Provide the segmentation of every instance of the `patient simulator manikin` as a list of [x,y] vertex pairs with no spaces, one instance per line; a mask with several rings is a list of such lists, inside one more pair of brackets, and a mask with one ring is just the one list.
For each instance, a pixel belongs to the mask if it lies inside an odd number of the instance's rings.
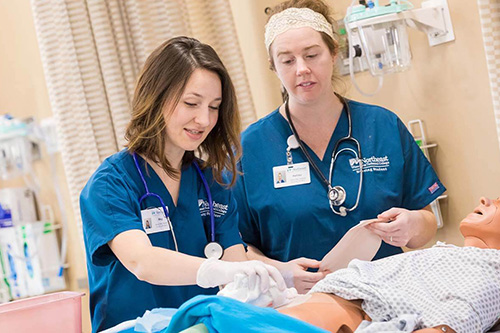
[[460,222],[460,230],[465,239],[464,248],[440,243],[431,248],[409,252],[371,262],[367,261],[353,260],[346,269],[341,269],[328,275],[314,286],[306,300],[301,303],[278,309],[282,313],[297,318],[332,332],[354,332],[364,320],[376,323],[393,321],[410,314],[415,317],[414,329],[421,329],[417,332],[486,332],[497,323],[500,317],[500,244],[500,200],[481,198],[479,206]]

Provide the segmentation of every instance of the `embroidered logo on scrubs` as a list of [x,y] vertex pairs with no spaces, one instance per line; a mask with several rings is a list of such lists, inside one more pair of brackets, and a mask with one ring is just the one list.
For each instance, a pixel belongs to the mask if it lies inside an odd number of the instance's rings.
[[[213,200],[213,205],[214,217],[218,218],[225,215],[227,213],[228,209],[228,205],[221,204],[214,201]],[[208,201],[199,198],[198,202],[200,213],[202,217],[211,215],[210,214],[210,210]]]
[[[374,156],[366,158],[363,158],[363,172],[387,172],[390,165],[390,161],[387,155],[382,157],[376,157]],[[353,172],[354,171],[359,174],[360,170],[360,166],[359,159],[355,158],[350,158],[349,162]]]

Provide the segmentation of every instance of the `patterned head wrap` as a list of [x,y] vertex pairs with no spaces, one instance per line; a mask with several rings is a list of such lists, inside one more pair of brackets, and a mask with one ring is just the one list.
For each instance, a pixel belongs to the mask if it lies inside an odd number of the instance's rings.
[[277,36],[291,29],[306,27],[310,27],[319,32],[324,32],[333,39],[334,39],[332,26],[323,15],[308,8],[289,8],[272,16],[265,27],[265,43],[268,54],[270,46]]

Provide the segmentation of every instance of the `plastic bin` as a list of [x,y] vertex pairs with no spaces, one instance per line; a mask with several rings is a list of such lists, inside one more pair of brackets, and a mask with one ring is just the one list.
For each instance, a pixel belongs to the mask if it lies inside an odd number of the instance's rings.
[[84,293],[76,292],[58,292],[56,293],[48,294],[15,301],[8,303],[0,304],[0,333],[16,333],[49,332],[82,333],[81,299]]

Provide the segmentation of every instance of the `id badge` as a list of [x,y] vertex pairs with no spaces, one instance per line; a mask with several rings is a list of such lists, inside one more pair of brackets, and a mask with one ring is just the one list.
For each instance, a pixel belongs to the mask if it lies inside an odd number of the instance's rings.
[[298,164],[285,165],[273,167],[273,178],[274,188],[280,188],[299,185],[311,183],[309,162],[296,163]]
[[143,227],[144,231],[148,234],[151,234],[159,232],[167,231],[171,230],[169,224],[161,207],[155,207],[157,208],[152,208],[141,210],[141,214]]

